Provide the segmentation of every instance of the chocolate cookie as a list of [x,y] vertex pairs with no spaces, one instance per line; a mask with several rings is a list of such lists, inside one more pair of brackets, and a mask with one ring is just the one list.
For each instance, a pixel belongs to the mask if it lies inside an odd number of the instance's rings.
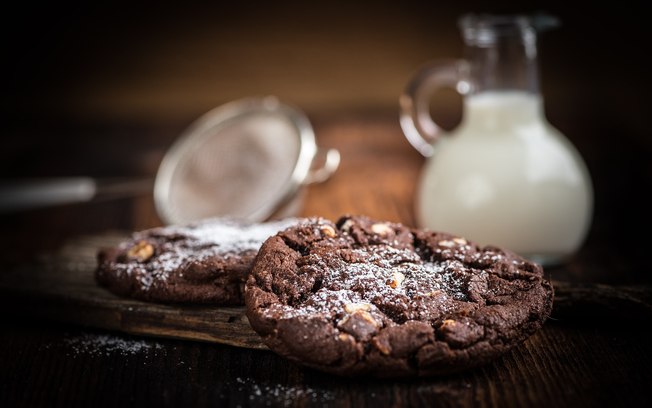
[[435,232],[412,230],[400,224],[374,221],[365,217],[344,217],[337,224],[321,219],[313,219],[281,232],[263,243],[245,287],[245,298],[249,322],[272,350],[294,361],[320,370],[343,375],[368,375],[380,377],[422,376],[455,372],[483,364],[501,355],[539,329],[551,312],[553,293],[550,283],[543,279],[543,268],[510,252],[494,247],[481,247],[462,238]]
[[297,218],[259,224],[247,224],[221,219],[213,219],[185,226],[172,226],[152,229],[136,233],[132,237],[115,248],[101,250],[98,254],[98,266],[95,279],[114,293],[147,301],[205,303],[228,305],[243,304],[242,288],[259,248],[266,239],[281,230],[297,223]]

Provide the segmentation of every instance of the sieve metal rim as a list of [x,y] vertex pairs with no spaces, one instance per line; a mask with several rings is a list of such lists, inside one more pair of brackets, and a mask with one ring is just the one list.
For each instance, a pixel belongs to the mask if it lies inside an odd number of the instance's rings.
[[298,136],[299,152],[290,177],[284,187],[284,191],[273,200],[262,203],[260,207],[244,219],[255,222],[264,221],[293,198],[308,179],[312,163],[318,151],[312,126],[304,113],[292,106],[281,102],[274,96],[245,98],[227,103],[211,110],[201,116],[190,125],[171,146],[164,156],[159,166],[154,185],[154,201],[157,212],[164,223],[169,224],[176,224],[188,221],[177,217],[174,212],[170,209],[169,200],[171,185],[176,167],[186,152],[202,140],[209,132],[235,120],[246,120],[246,118],[259,113],[275,114],[286,119],[295,127]]

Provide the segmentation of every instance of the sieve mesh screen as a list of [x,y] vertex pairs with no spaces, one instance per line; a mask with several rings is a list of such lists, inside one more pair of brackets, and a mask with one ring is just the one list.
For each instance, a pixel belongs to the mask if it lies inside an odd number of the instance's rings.
[[268,112],[257,112],[226,121],[199,134],[180,151],[171,176],[168,193],[168,210],[175,220],[186,221],[217,216],[245,218],[271,202],[278,202],[286,193],[300,153],[301,138],[298,130],[288,118]]

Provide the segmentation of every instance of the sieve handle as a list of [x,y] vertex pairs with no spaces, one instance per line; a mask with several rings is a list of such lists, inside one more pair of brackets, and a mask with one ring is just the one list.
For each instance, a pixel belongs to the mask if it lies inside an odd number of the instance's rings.
[[147,191],[151,191],[152,183],[151,179],[99,180],[88,177],[72,177],[68,178],[53,178],[22,180],[0,181],[0,213],[5,213],[23,210],[55,206],[65,204],[80,203],[120,197],[137,195]]
[[334,172],[338,169],[341,157],[339,151],[333,148],[326,149],[318,148],[317,152],[314,157],[312,163],[311,168],[303,184],[306,185],[323,182],[329,179]]

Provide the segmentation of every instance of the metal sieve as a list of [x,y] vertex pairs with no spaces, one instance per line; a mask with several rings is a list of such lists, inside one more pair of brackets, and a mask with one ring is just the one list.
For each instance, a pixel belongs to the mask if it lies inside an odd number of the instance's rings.
[[196,120],[177,140],[166,153],[159,167],[155,180],[126,180],[115,182],[84,177],[0,183],[0,212],[68,203],[90,201],[136,194],[151,191],[153,185],[156,210],[166,224],[178,224],[209,217],[230,217],[253,221],[262,221],[271,217],[293,215],[299,207],[301,187],[312,183],[326,181],[339,166],[340,156],[336,149],[320,149],[316,146],[314,133],[308,118],[297,109],[282,103],[274,96],[238,100],[213,109]]
[[[338,168],[340,157],[336,149],[321,151],[316,147],[314,132],[306,116],[295,108],[281,103],[274,97],[243,99],[215,108],[195,121],[168,151],[159,168],[154,187],[154,195],[157,212],[166,223],[181,223],[213,216],[226,216],[255,221],[263,221],[292,203],[302,185],[326,180]],[[318,168],[313,165],[319,161],[323,165]]]

